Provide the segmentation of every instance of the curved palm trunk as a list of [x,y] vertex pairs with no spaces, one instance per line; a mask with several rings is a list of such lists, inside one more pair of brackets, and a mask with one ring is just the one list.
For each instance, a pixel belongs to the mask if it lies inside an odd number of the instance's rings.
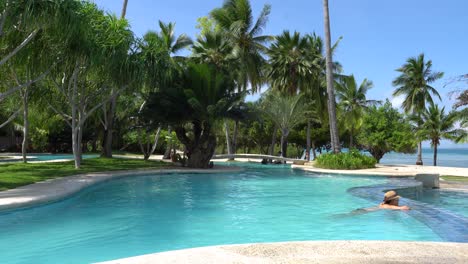
[[433,164],[435,166],[437,166],[437,144],[434,144],[434,149]]
[[334,89],[333,84],[333,72],[332,65],[331,44],[330,23],[329,19],[329,15],[328,0],[323,0],[324,16],[325,48],[326,46],[326,74],[327,84],[328,102],[329,122],[330,127],[331,141],[332,149],[334,153],[338,153],[341,151],[338,131],[336,115],[336,106]]

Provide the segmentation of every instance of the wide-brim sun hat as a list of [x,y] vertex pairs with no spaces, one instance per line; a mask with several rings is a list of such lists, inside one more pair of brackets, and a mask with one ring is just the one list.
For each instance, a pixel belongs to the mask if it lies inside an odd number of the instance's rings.
[[393,200],[398,199],[400,198],[395,191],[389,191],[385,193],[384,198],[384,202]]

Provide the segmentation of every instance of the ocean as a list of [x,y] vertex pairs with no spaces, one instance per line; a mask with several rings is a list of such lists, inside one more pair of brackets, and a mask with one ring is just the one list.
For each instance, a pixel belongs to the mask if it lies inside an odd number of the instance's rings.
[[[437,155],[437,166],[454,167],[461,167],[468,168],[468,148],[439,148]],[[416,161],[417,154],[404,154],[391,152],[384,155],[380,162],[382,164],[405,164],[414,165]],[[423,164],[433,166],[433,148],[423,148],[422,158],[423,160]]]

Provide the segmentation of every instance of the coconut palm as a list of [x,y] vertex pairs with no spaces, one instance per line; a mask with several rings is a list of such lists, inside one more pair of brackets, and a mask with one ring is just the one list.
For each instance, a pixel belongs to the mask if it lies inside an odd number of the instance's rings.
[[293,95],[289,95],[272,89],[266,96],[265,100],[263,100],[263,111],[276,125],[281,130],[281,156],[285,157],[287,154],[287,138],[291,130],[299,124],[303,122],[307,110],[307,106],[305,103],[301,94]]
[[426,111],[422,112],[422,119],[424,124],[419,132],[421,136],[430,140],[434,151],[433,161],[433,165],[437,167],[437,149],[441,139],[456,140],[460,138],[466,137],[467,132],[463,129],[455,128],[459,118],[458,112],[452,111],[447,114],[445,112],[445,107],[439,108],[438,105],[432,104]]
[[260,87],[264,80],[262,67],[265,63],[265,59],[263,58],[262,54],[266,49],[265,45],[272,37],[261,35],[266,25],[271,8],[270,4],[264,6],[257,20],[254,23],[252,12],[251,5],[249,0],[226,0],[221,8],[214,9],[210,14],[224,32],[234,46],[234,52],[239,62],[239,67],[236,68],[237,76],[237,84],[239,90],[246,90],[249,83],[253,91],[257,91]]
[[272,87],[288,93],[288,94],[293,95],[300,91],[304,91],[311,86],[310,85],[316,73],[320,71],[319,62],[321,58],[321,54],[314,47],[311,43],[312,38],[307,35],[303,37],[297,31],[292,34],[288,31],[284,31],[281,35],[277,36],[275,40],[267,52],[269,59],[269,64],[268,79],[270,80]]
[[343,118],[345,127],[349,130],[350,136],[349,147],[354,148],[354,136],[362,123],[362,117],[366,108],[381,102],[379,101],[366,99],[366,92],[373,87],[373,83],[365,78],[359,86],[358,85],[353,74],[342,78],[336,85],[337,95],[341,107],[343,111]]
[[236,62],[235,54],[233,52],[233,46],[232,44],[223,32],[217,31],[211,31],[203,34],[199,36],[194,44],[192,49],[193,53],[192,58],[196,61],[200,63],[205,63],[214,65],[217,69],[222,70],[228,70],[233,67]]
[[[254,21],[252,13],[251,5],[249,0],[226,0],[221,8],[214,9],[210,14],[222,32],[228,38],[234,49],[233,52],[237,63],[233,64],[231,70],[236,76],[236,83],[238,91],[246,91],[249,85],[253,93],[258,91],[265,80],[264,71],[263,69],[266,62],[262,55],[266,49],[265,45],[272,37],[261,35],[266,25],[271,8],[271,5],[265,5],[256,21]],[[234,122],[234,134],[232,138],[232,142],[230,142],[229,127],[225,122],[226,136],[229,154],[236,154],[236,143],[238,122]]]
[[[433,100],[432,96],[435,96],[441,99],[440,95],[435,88],[430,85],[430,84],[443,77],[443,72],[436,72],[432,71],[432,60],[426,61],[423,53],[416,57],[410,57],[404,65],[396,70],[401,73],[393,82],[393,86],[397,87],[392,96],[404,96],[402,107],[405,112],[409,114],[414,114],[420,117],[425,110],[427,103],[433,104]],[[422,143],[420,139],[418,146],[418,152],[416,164],[418,165],[422,165]],[[420,120],[417,125],[418,127],[422,127],[422,123]]]
[[325,45],[326,51],[326,73],[328,100],[328,106],[329,120],[331,140],[332,149],[334,153],[339,153],[341,150],[336,115],[336,107],[334,85],[333,78],[333,65],[332,56],[331,37],[330,28],[329,9],[328,0],[323,0],[324,18]]

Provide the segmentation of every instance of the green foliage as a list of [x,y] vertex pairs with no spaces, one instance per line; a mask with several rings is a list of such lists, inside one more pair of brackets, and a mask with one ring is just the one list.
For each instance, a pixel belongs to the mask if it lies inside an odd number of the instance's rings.
[[6,164],[0,165],[0,191],[17,187],[49,179],[75,175],[81,173],[86,173],[106,171],[128,170],[158,168],[167,167],[171,165],[169,164],[158,161],[148,161],[132,159],[114,159],[98,158],[96,159],[87,159],[83,160],[81,169],[76,170],[72,161],[66,162],[37,163],[23,164],[24,163]]
[[410,57],[403,66],[396,70],[401,73],[393,82],[393,85],[398,88],[393,93],[394,96],[404,96],[404,100],[402,104],[402,107],[406,113],[421,113],[425,108],[427,103],[433,104],[433,100],[431,94],[436,96],[441,100],[440,96],[436,89],[429,85],[432,83],[443,77],[444,73],[442,72],[432,72],[432,61],[428,60],[426,63],[424,54],[421,54],[417,57]]
[[364,116],[361,131],[357,138],[359,145],[370,152],[378,163],[385,153],[392,151],[406,153],[414,153],[415,148],[416,146],[415,137],[410,124],[397,110],[392,107],[391,103],[387,100],[383,106],[377,107],[370,107],[366,114]]
[[337,169],[352,170],[359,169],[374,168],[377,161],[373,158],[361,153],[357,150],[354,149],[349,152],[344,152],[336,154],[330,153],[323,154],[317,157],[316,161],[314,166],[321,168],[332,169]]
[[272,86],[291,95],[295,94],[299,91],[304,91],[310,88],[311,84],[320,72],[321,50],[320,51],[321,44],[316,46],[316,42],[321,43],[321,39],[310,35],[301,36],[297,31],[292,34],[288,31],[284,31],[281,35],[277,36],[267,52],[269,56],[269,68],[268,77]]

